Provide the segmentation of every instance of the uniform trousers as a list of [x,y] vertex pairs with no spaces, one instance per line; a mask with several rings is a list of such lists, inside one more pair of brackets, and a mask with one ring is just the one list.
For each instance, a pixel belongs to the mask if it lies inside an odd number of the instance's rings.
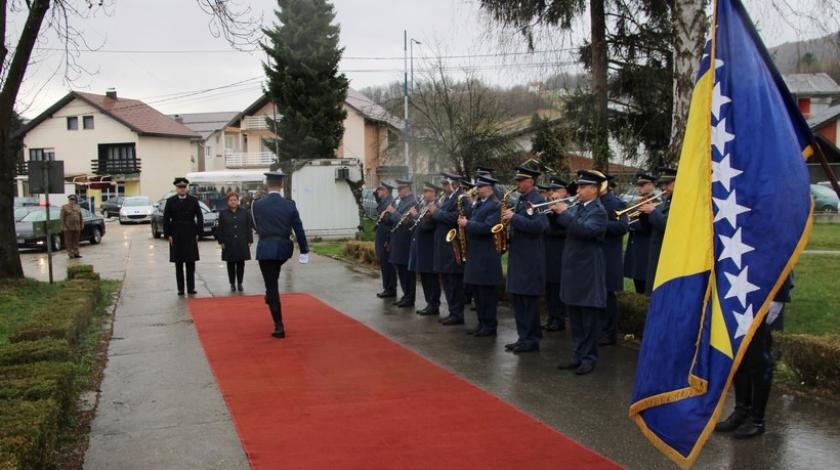
[[63,233],[63,239],[66,251],[69,257],[75,257],[79,256],[79,247],[81,231],[77,230],[65,230]]
[[771,328],[762,321],[746,351],[742,361],[734,377],[734,383],[736,402],[736,411],[750,417],[754,423],[763,425],[766,407],[769,397],[772,382],[774,367],[774,361],[771,351],[772,343]]
[[449,316],[458,319],[464,319],[465,286],[462,273],[441,273],[440,276],[444,294],[448,305],[448,310]]
[[478,331],[484,331],[495,332],[497,328],[497,309],[498,299],[496,286],[476,285],[468,285],[473,294],[476,305],[476,309],[478,320]]
[[435,273],[420,273],[421,284],[423,289],[424,297],[427,307],[438,309],[440,305],[441,289],[439,276]]
[[[178,292],[183,294],[185,285],[185,277],[186,279],[186,288],[188,292],[195,292],[195,262],[175,262],[176,274],[176,281]],[[186,268],[186,274],[185,271],[185,266]]]
[[258,260],[265,287],[265,302],[269,307],[272,317],[276,325],[282,323],[282,312],[278,281],[282,266],[285,260]]
[[387,255],[379,260],[380,270],[383,292],[387,294],[395,294],[397,285],[397,277],[395,265],[389,262],[387,261]]
[[598,343],[603,323],[603,318],[605,315],[605,309],[591,307],[567,305],[567,312],[569,317],[573,341],[574,340],[573,363],[580,364],[585,363],[596,364],[598,357]]
[[561,299],[560,294],[561,283],[546,283],[546,301],[548,312],[548,322],[552,324],[561,325],[565,327],[566,317],[566,307]]
[[227,261],[227,271],[230,285],[234,285],[236,283],[239,285],[243,284],[245,261]]
[[394,264],[399,282],[401,288],[403,292],[403,298],[411,303],[415,302],[416,292],[416,274],[408,269],[407,265]]
[[519,343],[526,344],[539,344],[542,337],[542,329],[540,323],[539,306],[539,296],[514,294],[510,294],[511,299],[514,311]]
[[646,280],[644,279],[633,279],[635,290],[636,293],[643,294],[645,293],[646,285]]
[[600,338],[598,339],[613,342],[616,340],[617,334],[617,327],[619,316],[619,308],[615,291],[607,291],[607,303],[605,315]]

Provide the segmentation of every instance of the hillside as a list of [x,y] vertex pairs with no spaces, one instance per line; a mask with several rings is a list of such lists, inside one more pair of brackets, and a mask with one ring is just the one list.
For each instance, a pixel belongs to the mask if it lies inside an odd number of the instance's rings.
[[829,74],[835,81],[840,82],[840,32],[809,40],[785,43],[768,50],[782,74],[791,73],[809,73],[824,72]]

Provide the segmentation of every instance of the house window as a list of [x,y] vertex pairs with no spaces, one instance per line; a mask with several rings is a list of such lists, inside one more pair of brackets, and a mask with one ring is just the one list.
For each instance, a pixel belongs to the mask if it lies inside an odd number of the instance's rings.
[[94,129],[94,116],[83,116],[83,129]]
[[66,122],[67,130],[78,130],[78,117],[72,116],[74,117],[68,117],[66,118]]
[[118,174],[135,173],[139,171],[136,156],[135,147],[135,143],[123,143],[119,144],[99,144],[99,171],[104,174],[109,173]]
[[235,146],[235,136],[233,135],[227,135],[226,133],[225,138],[225,150],[230,151],[234,150]]
[[30,161],[54,161],[55,157],[53,148],[33,148],[29,150]]

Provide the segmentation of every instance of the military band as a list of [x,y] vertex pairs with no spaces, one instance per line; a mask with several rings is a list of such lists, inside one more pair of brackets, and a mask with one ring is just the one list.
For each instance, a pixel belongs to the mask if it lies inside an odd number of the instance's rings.
[[464,301],[465,303],[463,264],[461,260],[457,259],[451,243],[447,242],[447,237],[451,231],[456,229],[459,215],[459,204],[462,211],[465,210],[464,200],[465,194],[461,186],[461,176],[451,173],[442,173],[441,186],[444,196],[443,202],[438,206],[431,207],[431,218],[435,224],[433,260],[434,271],[439,275],[445,298],[447,303],[448,315],[440,320],[443,325],[449,326],[464,324]]
[[623,239],[628,230],[628,219],[626,215],[616,215],[621,211],[626,208],[626,204],[612,192],[614,178],[610,175],[600,174],[606,179],[607,183],[600,191],[600,201],[608,214],[607,229],[602,247],[604,254],[606,273],[607,303],[606,308],[606,315],[599,342],[603,346],[617,344],[617,330],[619,310],[616,292],[623,291],[624,276],[623,271]]
[[419,275],[426,304],[424,308],[416,311],[421,315],[439,315],[441,289],[438,275],[434,269],[434,252],[436,224],[430,214],[432,207],[437,206],[439,193],[442,189],[434,184],[426,182],[423,191],[423,208],[419,211],[415,208],[410,209],[410,213],[414,220],[412,229],[413,234],[409,259],[409,270]]
[[397,204],[386,209],[387,216],[385,217],[386,225],[391,227],[389,260],[395,267],[399,284],[403,294],[401,298],[394,303],[399,307],[413,307],[415,302],[416,286],[416,275],[409,270],[409,259],[411,244],[413,219],[409,213],[417,204],[412,188],[412,182],[408,180],[397,180],[397,187],[399,200]]
[[394,187],[386,182],[381,182],[376,191],[377,209],[377,222],[375,228],[375,253],[379,263],[381,280],[383,289],[377,296],[381,298],[392,298],[396,297],[397,278],[395,266],[389,261],[391,227],[386,219],[390,214],[387,210],[396,204],[392,195]]

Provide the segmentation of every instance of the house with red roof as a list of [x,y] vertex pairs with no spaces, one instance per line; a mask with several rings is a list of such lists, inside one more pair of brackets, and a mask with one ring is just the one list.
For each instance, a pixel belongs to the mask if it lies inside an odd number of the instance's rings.
[[170,189],[173,178],[195,171],[200,154],[201,136],[180,122],[163,114],[139,100],[118,97],[116,91],[109,91],[104,95],[72,91],[23,127],[20,132],[23,136],[24,156],[26,161],[59,160],[64,162],[65,179],[76,184],[76,192],[94,199],[96,204],[109,197],[142,195],[157,200]]

